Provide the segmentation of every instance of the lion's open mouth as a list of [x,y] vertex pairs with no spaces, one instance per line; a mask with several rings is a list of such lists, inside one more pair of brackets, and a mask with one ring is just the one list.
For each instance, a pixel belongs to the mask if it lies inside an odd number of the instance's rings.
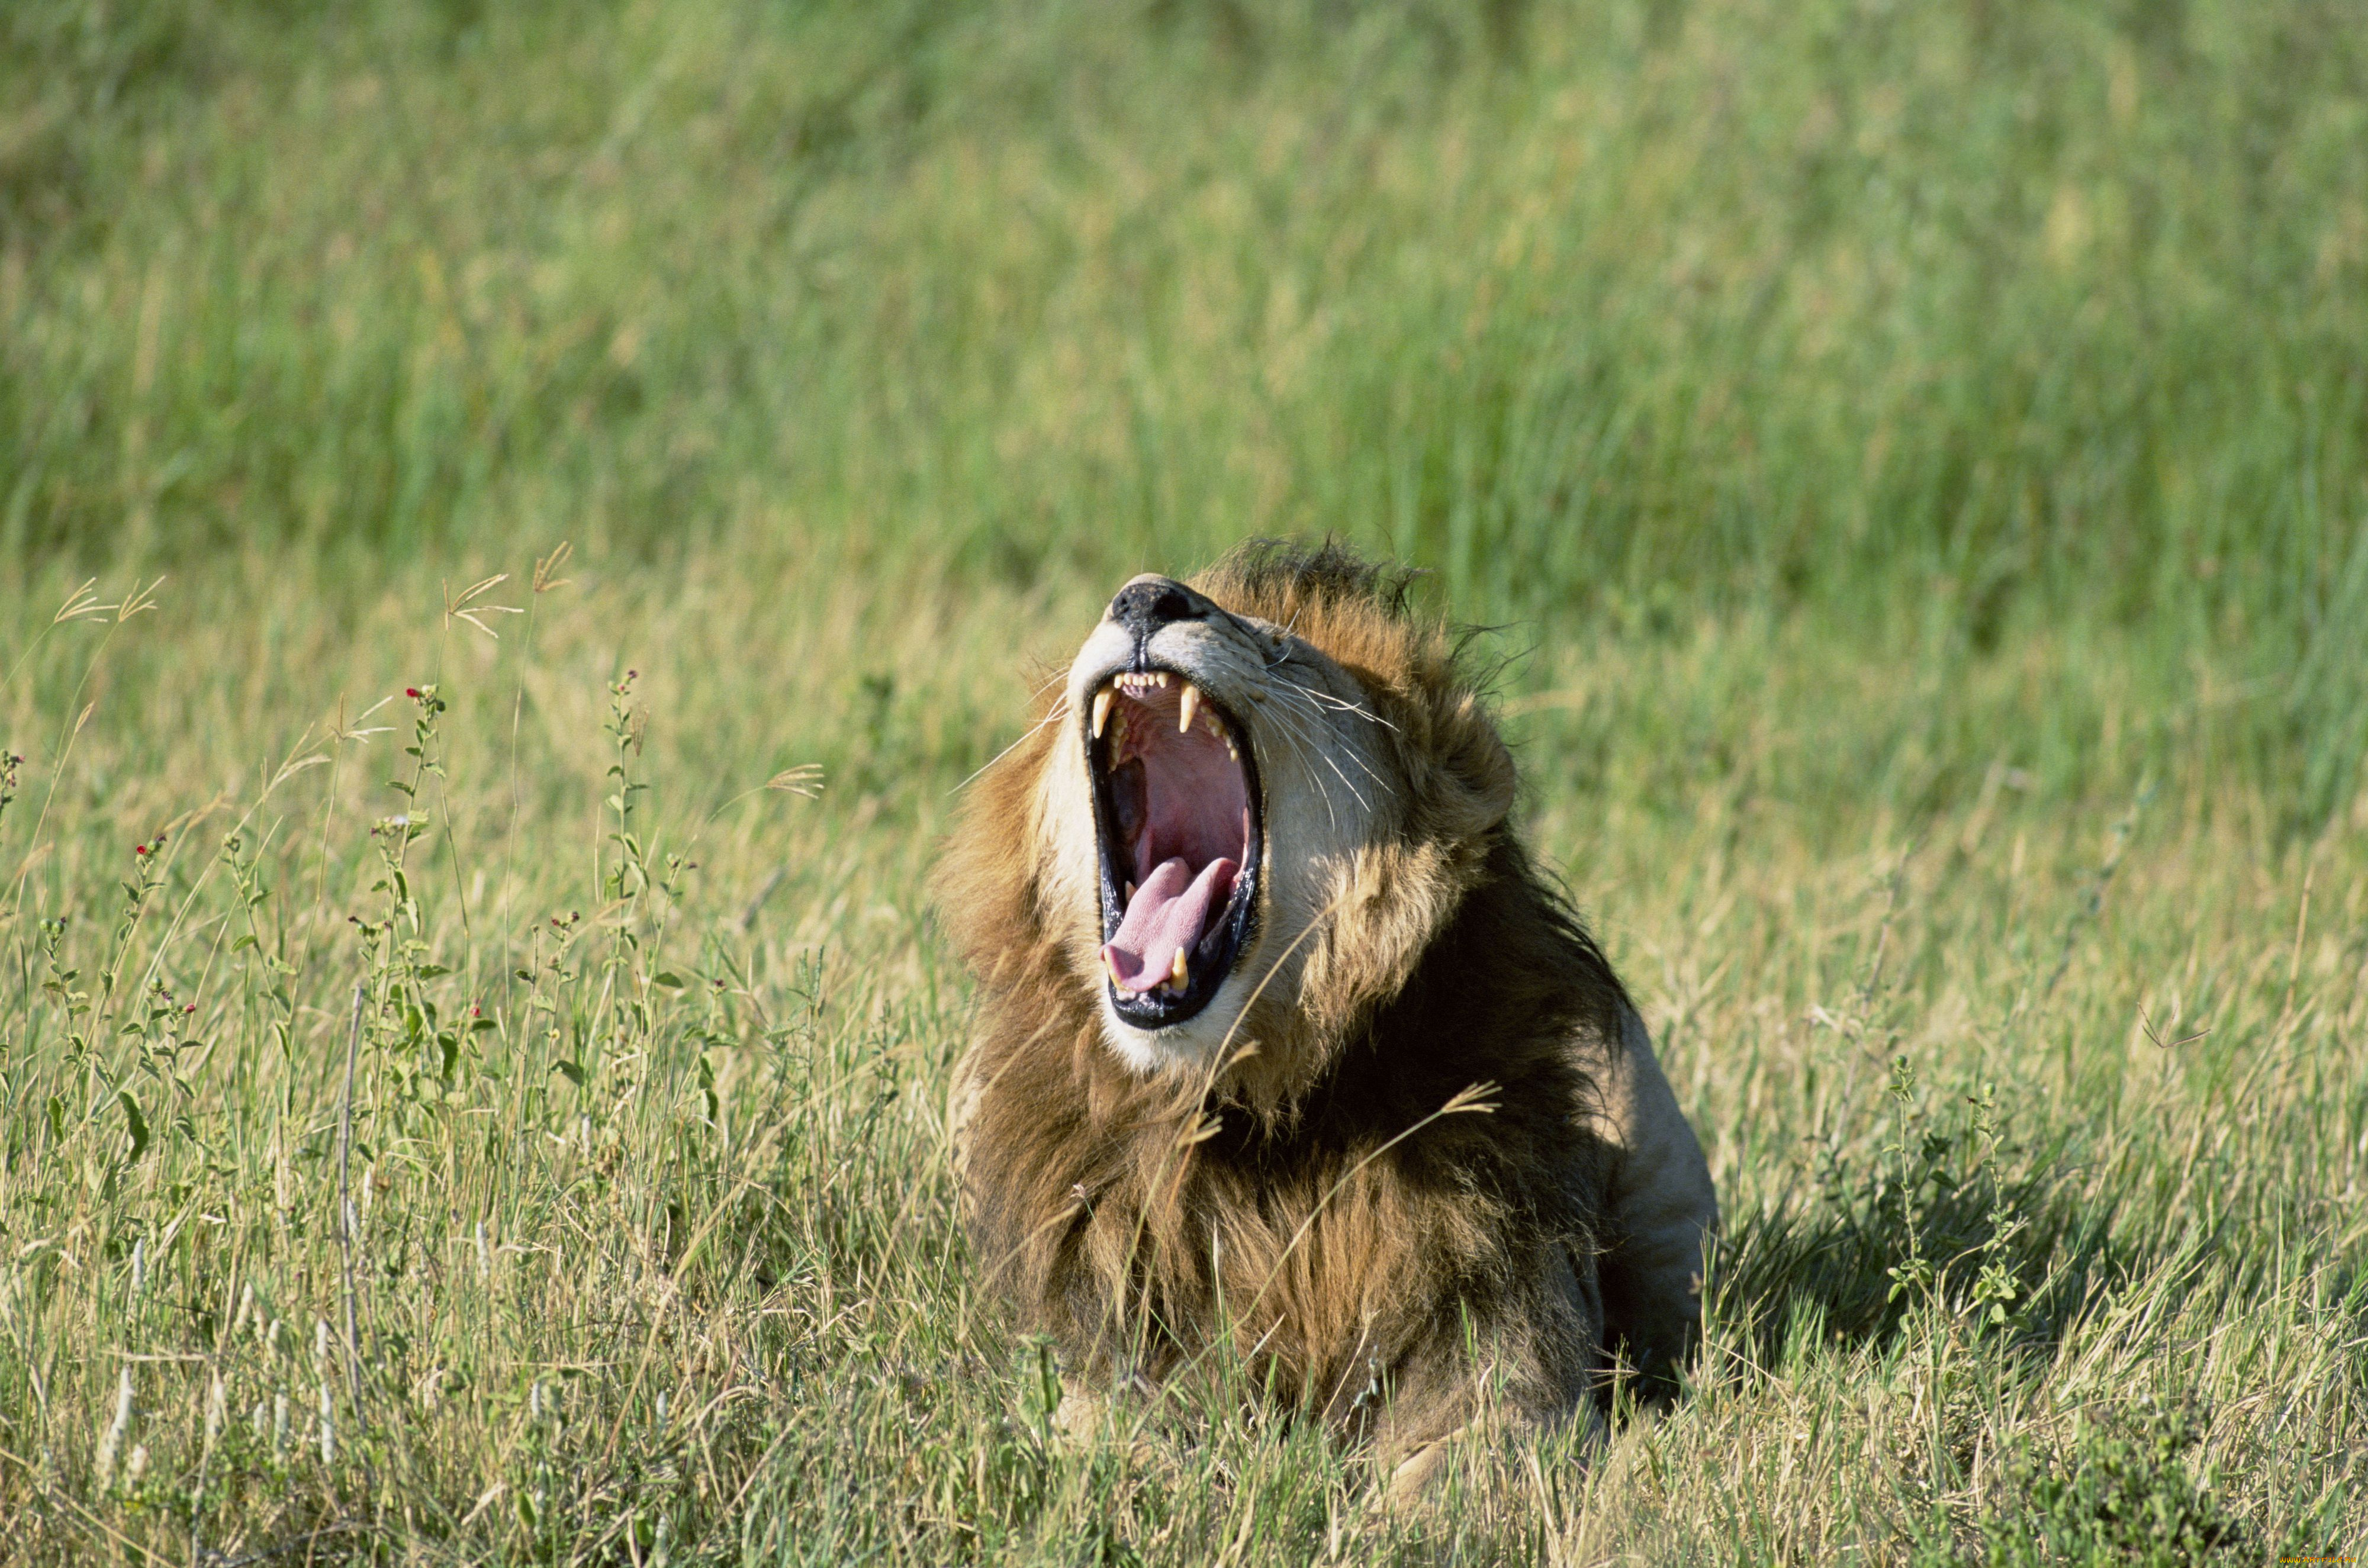
[[1117,674],[1097,689],[1088,721],[1087,744],[1100,852],[1102,958],[1112,1004],[1122,1021],[1142,1028],[1163,1028],[1193,1017],[1212,998],[1244,949],[1252,925],[1261,848],[1261,808],[1248,741],[1238,723],[1178,672],[1154,669]]

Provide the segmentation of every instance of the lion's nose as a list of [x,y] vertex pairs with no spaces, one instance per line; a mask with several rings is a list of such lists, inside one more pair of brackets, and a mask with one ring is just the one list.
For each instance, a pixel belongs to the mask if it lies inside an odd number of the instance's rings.
[[1162,627],[1174,621],[1202,619],[1212,608],[1212,603],[1174,579],[1146,574],[1129,583],[1111,599],[1108,618],[1130,632],[1138,642],[1146,641]]

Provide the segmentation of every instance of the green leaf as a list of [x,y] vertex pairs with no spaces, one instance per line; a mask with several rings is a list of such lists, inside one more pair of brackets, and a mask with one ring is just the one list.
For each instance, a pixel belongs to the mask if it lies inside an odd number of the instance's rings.
[[149,1143],[150,1136],[148,1126],[136,1102],[129,1092],[119,1090],[118,1098],[125,1113],[129,1131],[133,1142],[131,1158],[134,1163],[141,1158]]
[[232,949],[233,954],[259,945],[256,937],[250,933],[240,937],[233,942]]
[[586,1085],[586,1074],[580,1064],[571,1060],[561,1060],[552,1064],[553,1069],[568,1078],[579,1090]]
[[661,971],[653,977],[653,983],[661,986],[679,991],[685,987],[685,983],[679,976],[671,971]]

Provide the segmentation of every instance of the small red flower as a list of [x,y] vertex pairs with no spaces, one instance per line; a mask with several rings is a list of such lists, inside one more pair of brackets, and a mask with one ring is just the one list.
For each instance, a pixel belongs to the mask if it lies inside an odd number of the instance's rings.
[[422,694],[418,687],[405,687],[405,697],[416,699],[420,698]]
[[136,856],[146,856],[149,852],[149,846],[145,844],[135,845],[133,852]]
[[185,1013],[193,1014],[197,1009],[197,1005],[192,1003],[186,1006],[184,1009]]

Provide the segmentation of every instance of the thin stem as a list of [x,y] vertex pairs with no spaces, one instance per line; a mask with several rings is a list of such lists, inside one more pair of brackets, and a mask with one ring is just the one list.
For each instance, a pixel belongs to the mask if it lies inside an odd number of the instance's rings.
[[359,1432],[362,1420],[354,1267],[355,1217],[349,1188],[353,1096],[359,1041],[365,1001],[365,983],[356,981],[340,1108],[338,1173],[339,1225],[338,1232],[342,1259],[343,1308],[348,1383]]

